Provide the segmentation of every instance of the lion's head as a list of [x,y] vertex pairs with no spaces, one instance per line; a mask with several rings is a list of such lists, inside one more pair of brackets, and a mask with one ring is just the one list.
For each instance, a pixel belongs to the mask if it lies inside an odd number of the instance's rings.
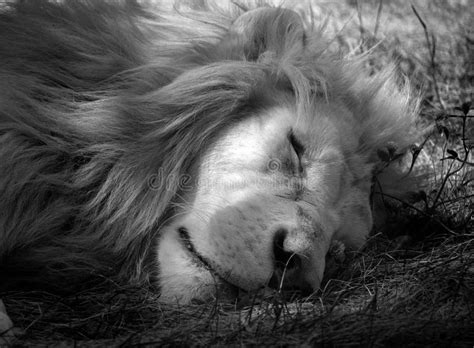
[[414,113],[408,99],[408,90],[400,91],[392,73],[385,71],[370,79],[363,76],[361,60],[345,61],[328,54],[318,32],[308,31],[303,21],[292,10],[260,8],[242,14],[234,20],[218,46],[224,58],[239,61],[218,63],[202,76],[202,83],[211,85],[221,78],[233,85],[248,84],[251,107],[245,111],[245,116],[221,132],[195,165],[191,174],[182,178],[183,199],[178,212],[162,231],[158,250],[159,276],[163,299],[167,301],[185,301],[215,297],[217,288],[225,298],[230,285],[249,292],[266,286],[296,288],[313,291],[319,288],[325,269],[325,258],[331,243],[336,239],[352,250],[362,247],[372,227],[373,222],[371,200],[372,187],[380,159],[375,153],[385,147],[405,149],[416,133]]
[[[91,3],[48,4],[54,10],[37,13],[22,2],[6,14],[10,28],[18,26],[6,36],[13,53],[2,53],[12,62],[6,75],[18,93],[7,93],[0,116],[5,119],[0,135],[4,146],[2,197],[8,197],[0,204],[6,212],[0,237],[9,242],[0,247],[8,266],[4,274],[10,273],[23,257],[47,279],[63,275],[99,273],[131,281],[151,280],[159,284],[162,301],[178,302],[232,295],[235,289],[250,291],[267,286],[317,291],[325,271],[325,258],[331,243],[338,240],[351,250],[362,247],[373,225],[371,194],[375,175],[383,167],[383,176],[393,179],[389,163],[380,164],[379,152],[387,148],[403,152],[417,136],[416,113],[407,88],[398,84],[391,67],[368,78],[364,68],[366,57],[343,58],[331,52],[313,23],[307,23],[289,9],[265,7],[243,11],[240,5],[224,15],[222,11],[203,9],[158,15],[130,5]],[[37,19],[29,25],[54,23],[39,30],[42,36],[62,49],[44,56],[45,62],[32,59],[28,69],[13,60],[14,53],[56,50],[33,40],[20,43],[15,35],[22,30],[34,36],[34,30],[23,23],[32,16]],[[8,154],[24,152],[20,161]],[[377,190],[385,184],[379,177]],[[20,222],[19,211],[26,219]]]

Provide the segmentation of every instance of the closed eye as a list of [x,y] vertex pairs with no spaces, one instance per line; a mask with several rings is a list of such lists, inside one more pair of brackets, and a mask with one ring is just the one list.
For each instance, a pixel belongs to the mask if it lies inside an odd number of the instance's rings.
[[300,157],[304,154],[305,150],[305,146],[303,144],[295,135],[293,131],[294,130],[290,130],[288,134],[288,139],[290,143],[295,151],[298,157]]
[[294,164],[297,168],[297,172],[302,174],[303,170],[302,162],[301,160],[304,153],[306,149],[302,142],[296,137],[293,131],[294,130],[290,130],[287,136],[291,146],[294,151],[296,155],[295,162]]

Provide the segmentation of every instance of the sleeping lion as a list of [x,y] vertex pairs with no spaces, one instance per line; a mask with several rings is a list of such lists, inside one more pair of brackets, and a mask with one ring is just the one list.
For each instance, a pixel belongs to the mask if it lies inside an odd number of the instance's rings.
[[393,190],[404,173],[398,161],[388,162],[380,151],[402,153],[420,136],[415,102],[406,83],[399,83],[392,67],[368,77],[366,56],[347,58],[331,50],[315,24],[288,8],[226,4],[182,5],[179,9],[156,5],[146,8],[135,1],[68,1],[24,0],[1,5],[0,19],[0,290],[45,288],[56,291],[73,291],[104,279],[125,283],[156,287],[162,301],[185,304],[193,300],[228,299],[266,287],[314,292],[319,288],[325,271],[325,258],[332,243],[342,243],[347,250],[361,249],[373,225],[377,192]]

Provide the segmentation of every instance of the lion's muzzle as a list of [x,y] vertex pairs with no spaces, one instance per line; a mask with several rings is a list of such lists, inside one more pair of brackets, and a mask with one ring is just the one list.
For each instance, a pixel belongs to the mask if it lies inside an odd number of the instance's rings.
[[322,222],[314,207],[307,204],[283,199],[279,200],[262,195],[231,205],[216,212],[209,222],[207,235],[203,235],[204,239],[198,238],[193,241],[196,249],[216,272],[226,281],[246,291],[252,291],[267,286],[277,289],[297,289],[306,292],[318,289],[324,272],[326,254],[329,247],[333,225],[327,216]]
[[[279,290],[296,290],[306,294],[318,290],[324,273],[326,256],[335,226],[333,218],[327,214],[323,216],[313,205],[306,203],[260,194],[217,210],[207,221],[203,221],[202,215],[189,215],[180,222],[180,226],[166,233],[163,237],[160,250],[162,266],[168,264],[167,268],[163,268],[162,279],[164,298],[172,297],[181,298],[180,293],[187,294],[192,293],[191,297],[196,298],[195,294],[210,296],[215,296],[215,290],[224,283],[247,292],[255,291],[267,287]],[[166,284],[176,283],[171,294],[166,290]],[[171,266],[175,268],[170,273]]]

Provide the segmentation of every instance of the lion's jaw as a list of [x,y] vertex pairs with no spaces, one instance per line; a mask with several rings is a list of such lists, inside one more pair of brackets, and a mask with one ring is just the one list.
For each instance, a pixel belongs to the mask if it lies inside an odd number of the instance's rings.
[[158,249],[159,279],[162,301],[186,303],[193,299],[206,300],[214,297],[223,298],[233,295],[229,290],[234,287],[249,292],[267,286],[273,281],[273,287],[293,287],[314,291],[318,289],[324,273],[326,253],[332,240],[337,238],[353,249],[362,245],[372,226],[372,217],[369,203],[371,167],[363,157],[356,154],[357,133],[351,125],[346,125],[348,109],[326,105],[315,111],[318,115],[305,117],[289,107],[276,107],[244,121],[228,130],[211,148],[200,164],[193,202],[170,224],[161,231],[162,235]]

